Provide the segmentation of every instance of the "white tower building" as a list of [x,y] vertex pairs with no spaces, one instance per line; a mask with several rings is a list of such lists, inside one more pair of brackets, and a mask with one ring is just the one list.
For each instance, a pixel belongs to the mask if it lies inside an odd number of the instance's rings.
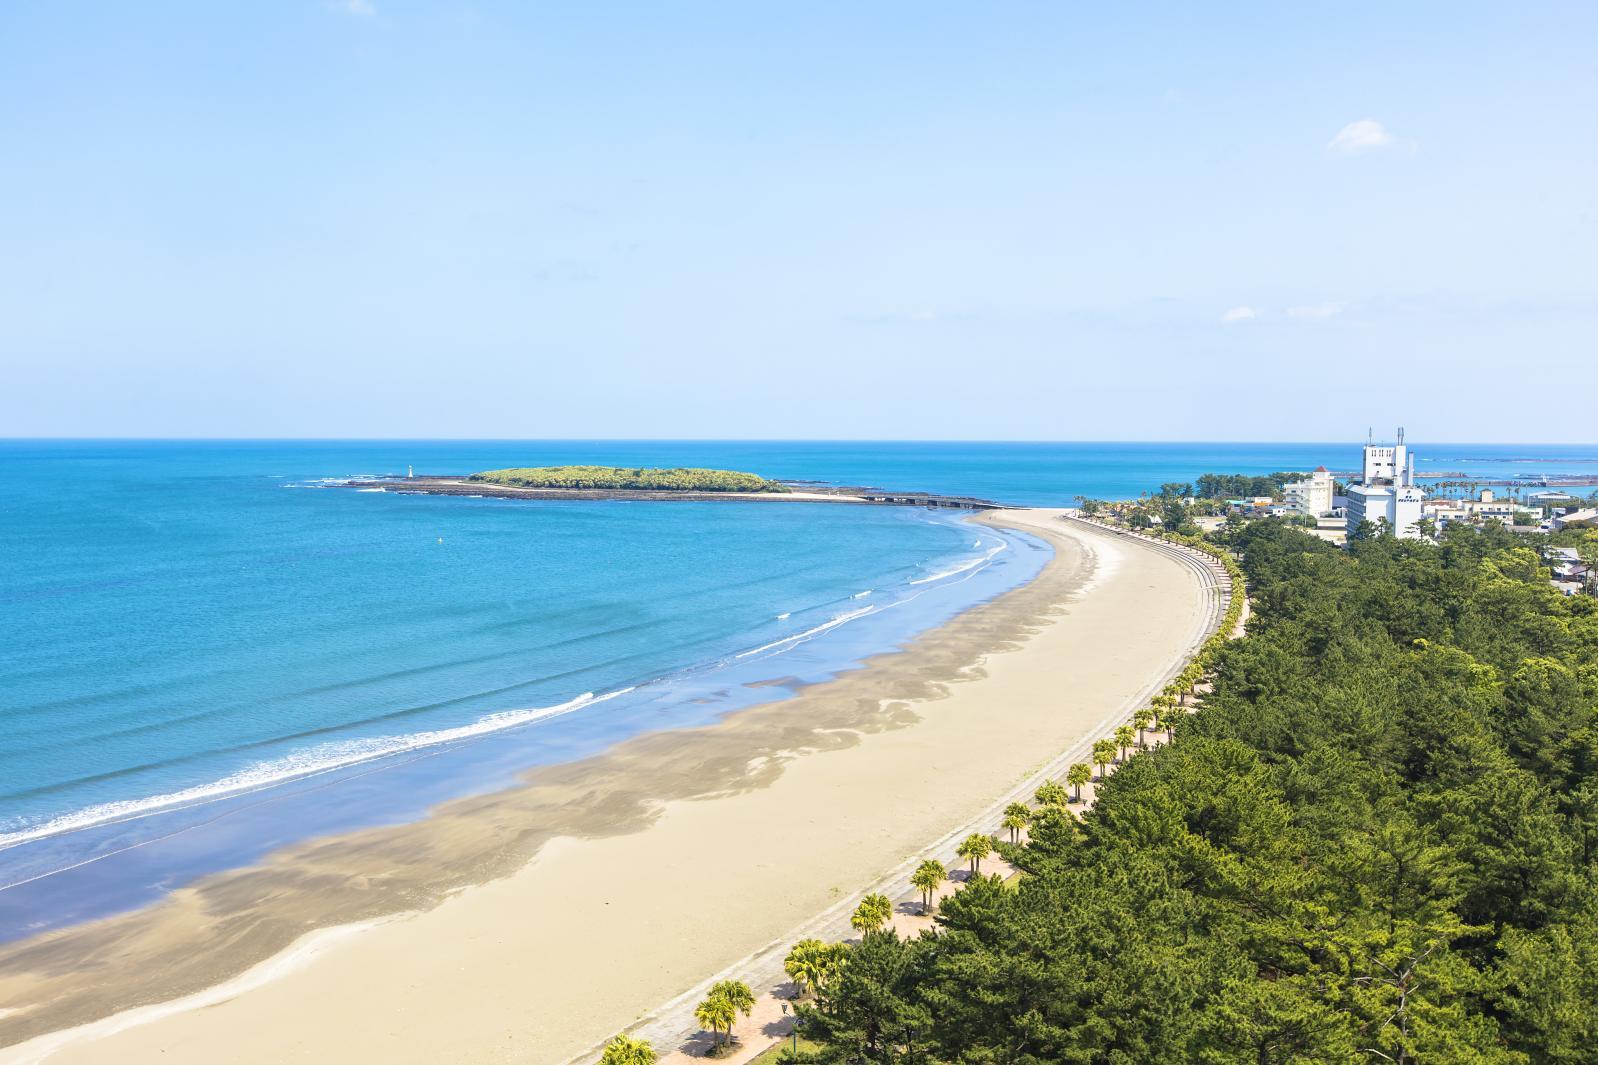
[[1423,537],[1416,524],[1421,520],[1425,491],[1414,484],[1414,459],[1404,443],[1404,430],[1399,428],[1395,445],[1366,444],[1364,451],[1362,483],[1348,486],[1346,531],[1351,536],[1362,521],[1368,521],[1374,524],[1385,521],[1394,534],[1401,537],[1418,539]]

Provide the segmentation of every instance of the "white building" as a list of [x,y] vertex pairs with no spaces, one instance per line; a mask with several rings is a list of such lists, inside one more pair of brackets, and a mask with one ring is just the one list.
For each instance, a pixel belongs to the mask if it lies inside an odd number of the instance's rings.
[[1522,509],[1511,500],[1496,500],[1490,490],[1482,490],[1479,499],[1428,499],[1423,505],[1424,515],[1441,524],[1454,521],[1474,523],[1496,520],[1506,525],[1514,524],[1517,513]]
[[1364,449],[1363,466],[1361,483],[1368,485],[1396,482],[1406,467],[1407,448],[1403,442],[1403,434],[1400,430],[1397,444],[1392,446],[1367,444]]
[[1423,517],[1424,490],[1414,484],[1413,456],[1408,453],[1401,428],[1396,445],[1368,445],[1364,448],[1363,483],[1349,485],[1346,499],[1346,529],[1349,536],[1353,536],[1361,522],[1367,521],[1375,525],[1385,521],[1394,535],[1419,540],[1423,535],[1417,526]]
[[1330,513],[1333,509],[1335,478],[1321,465],[1304,479],[1286,484],[1283,490],[1286,503],[1290,509],[1300,514],[1317,517]]
[[1598,508],[1590,508],[1585,510],[1570,511],[1552,518],[1552,527],[1556,530],[1562,530],[1570,524],[1579,523],[1590,525],[1598,525]]

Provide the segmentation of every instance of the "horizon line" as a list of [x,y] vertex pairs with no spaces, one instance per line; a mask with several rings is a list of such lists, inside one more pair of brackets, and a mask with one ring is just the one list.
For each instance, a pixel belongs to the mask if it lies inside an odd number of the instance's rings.
[[[961,437],[928,438],[898,437],[666,437],[557,436],[553,437],[387,436],[144,436],[0,435],[0,442],[189,443],[536,443],[829,444],[990,444],[1025,445],[1096,444],[1318,445],[1363,447],[1365,443],[1347,439],[1255,439],[1133,438],[997,438]],[[1552,440],[1436,440],[1425,440],[1423,446],[1526,446],[1598,448],[1598,441]],[[1384,437],[1375,443],[1392,443]],[[1415,446],[1406,438],[1406,446]]]

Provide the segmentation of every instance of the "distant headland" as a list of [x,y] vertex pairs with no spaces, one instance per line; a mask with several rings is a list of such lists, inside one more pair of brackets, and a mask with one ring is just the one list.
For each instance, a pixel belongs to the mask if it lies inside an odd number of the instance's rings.
[[936,507],[978,510],[1001,509],[1003,505],[978,498],[829,485],[815,482],[774,480],[749,472],[696,468],[578,466],[506,468],[463,475],[388,477],[347,482],[347,487],[395,493],[548,500],[680,501],[766,500]]

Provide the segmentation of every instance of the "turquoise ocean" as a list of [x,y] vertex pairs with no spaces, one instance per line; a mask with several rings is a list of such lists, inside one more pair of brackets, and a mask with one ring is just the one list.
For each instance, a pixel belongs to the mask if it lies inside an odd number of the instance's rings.
[[[1355,466],[1359,445],[679,442],[0,441],[0,726],[0,938],[11,938],[140,905],[206,873],[246,863],[300,838],[420,817],[436,802],[510,785],[525,768],[584,757],[639,731],[694,725],[850,668],[1033,576],[1050,556],[1041,540],[971,525],[956,511],[809,504],[549,502],[410,496],[341,487],[347,478],[572,463],[725,467],[781,478],[978,496],[1009,504],[1070,506],[1075,496],[1122,497],[1202,473]],[[1421,471],[1464,471],[1485,481],[1598,472],[1598,447],[1415,444]]]

